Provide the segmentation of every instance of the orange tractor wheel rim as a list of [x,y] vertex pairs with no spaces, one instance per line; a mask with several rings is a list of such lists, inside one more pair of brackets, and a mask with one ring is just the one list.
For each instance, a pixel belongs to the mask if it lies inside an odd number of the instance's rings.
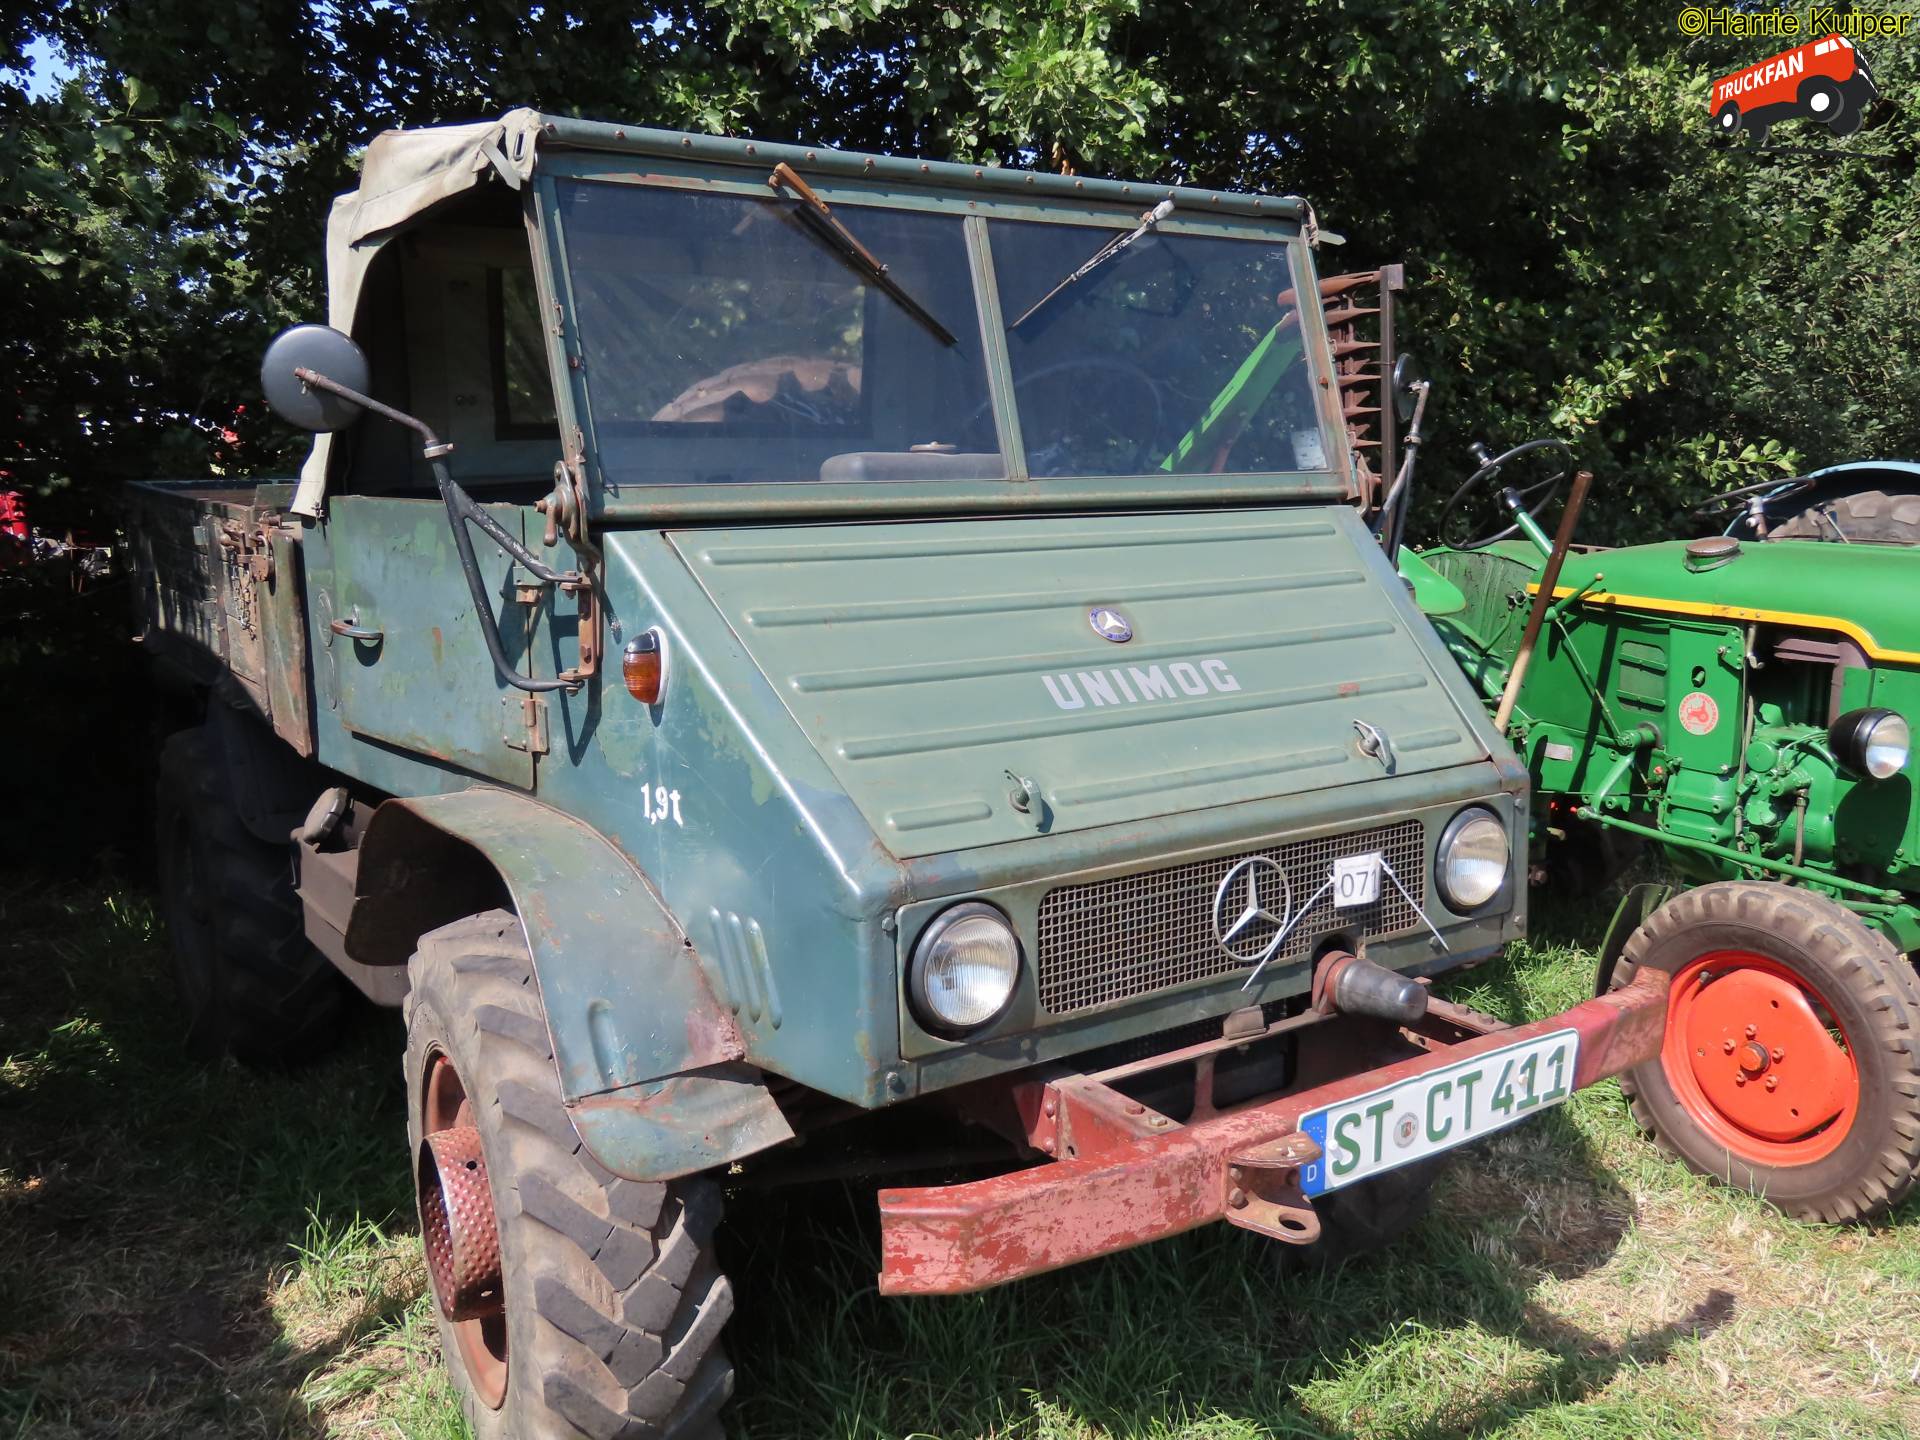
[[1662,1059],[1664,1073],[1680,1105],[1710,1137],[1740,1159],[1757,1165],[1785,1167],[1812,1164],[1834,1152],[1846,1139],[1859,1108],[1860,1080],[1850,1041],[1834,1010],[1813,984],[1781,962],[1749,950],[1718,950],[1701,955],[1680,970],[1673,979]]

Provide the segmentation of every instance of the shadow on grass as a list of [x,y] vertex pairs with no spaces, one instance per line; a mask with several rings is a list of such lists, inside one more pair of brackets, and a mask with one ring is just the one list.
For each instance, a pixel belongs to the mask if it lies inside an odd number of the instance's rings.
[[297,1077],[252,1074],[229,1063],[200,1067],[182,1055],[164,945],[144,899],[115,884],[50,884],[18,875],[0,878],[0,1434],[141,1436],[322,1435],[324,1426],[299,1398],[304,1379],[414,1300],[413,1283],[358,1276],[360,1303],[346,1305],[325,1341],[309,1347],[288,1338],[267,1300],[299,1258],[296,1247],[393,1222],[410,1225],[395,1021],[363,1012],[340,1058]]
[[1543,1234],[1538,1205],[1494,1206],[1457,1172],[1440,1214],[1384,1253],[1328,1272],[1280,1265],[1273,1243],[1223,1225],[978,1296],[886,1301],[873,1288],[879,1245],[870,1194],[855,1186],[734,1203],[729,1256],[738,1305],[730,1338],[740,1371],[733,1434],[754,1437],[1034,1436],[1379,1437],[1412,1440],[1485,1433],[1539,1410],[1593,1398],[1624,1368],[1660,1365],[1679,1344],[1711,1332],[1732,1317],[1733,1296],[1716,1289],[1671,1322],[1615,1342],[1585,1332],[1531,1298],[1539,1282],[1604,1264],[1626,1225],[1619,1210],[1576,1200],[1586,1228]]

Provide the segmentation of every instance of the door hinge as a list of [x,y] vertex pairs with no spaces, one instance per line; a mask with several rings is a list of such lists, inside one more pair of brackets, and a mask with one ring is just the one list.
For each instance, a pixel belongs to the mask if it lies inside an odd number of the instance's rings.
[[546,704],[542,697],[532,694],[502,697],[502,739],[507,747],[534,755],[545,755],[549,750]]

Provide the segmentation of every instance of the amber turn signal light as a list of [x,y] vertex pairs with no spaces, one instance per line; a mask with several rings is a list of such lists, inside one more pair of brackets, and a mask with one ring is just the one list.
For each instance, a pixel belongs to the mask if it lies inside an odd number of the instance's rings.
[[622,676],[625,687],[633,698],[649,706],[659,704],[664,690],[666,651],[664,637],[658,629],[650,629],[626,644],[622,653]]

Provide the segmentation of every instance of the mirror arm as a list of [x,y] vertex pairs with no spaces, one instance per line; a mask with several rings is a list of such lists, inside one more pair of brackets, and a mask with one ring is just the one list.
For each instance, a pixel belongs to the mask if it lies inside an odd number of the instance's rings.
[[429,462],[453,532],[456,550],[481,625],[484,642],[498,678],[514,688],[533,693],[579,689],[581,680],[541,679],[521,675],[507,661],[491,601],[477,563],[468,524],[477,525],[517,563],[542,581],[575,590],[588,584],[581,571],[556,571],[532,553],[454,481],[443,458],[454,449],[422,421],[302,366],[293,372],[304,384],[333,393],[416,433],[422,440],[422,454]]
[[[535,693],[557,690],[578,690],[580,682],[557,679],[536,679],[519,674],[507,661],[489,596],[475,557],[468,521],[476,523],[518,563],[523,563],[537,574],[546,570],[543,579],[567,581],[538,562],[453,481],[441,456],[446,452],[442,448],[439,454],[430,454],[430,462],[448,512],[458,555],[481,626],[484,641],[498,678],[519,690]],[[571,577],[576,583],[581,578],[576,574]]]
[[417,418],[395,409],[307,367],[296,367],[292,373],[307,387],[322,390],[348,400],[369,411],[415,432],[421,437],[424,449],[431,451],[442,444],[431,428]]
[[491,514],[454,481],[440,457],[451,451],[452,446],[435,444],[424,453],[432,466],[436,481],[452,522],[458,526],[463,520],[475,524],[500,546],[515,561],[542,581],[570,589],[580,588],[588,582],[581,571],[558,571],[549,566],[495,520]]

